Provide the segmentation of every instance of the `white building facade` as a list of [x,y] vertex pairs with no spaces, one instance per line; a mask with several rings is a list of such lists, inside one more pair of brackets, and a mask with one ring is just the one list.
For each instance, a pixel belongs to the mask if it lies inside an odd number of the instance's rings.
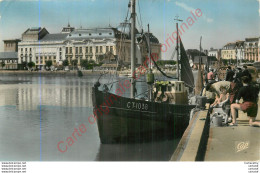
[[210,48],[210,50],[208,50],[208,56],[213,56],[217,58],[219,60],[221,57],[221,50],[219,49]]
[[259,52],[259,38],[257,37],[253,37],[255,38],[246,38],[244,44],[245,53],[244,51],[245,59],[246,59],[250,61],[255,61],[253,62],[260,61]]
[[[67,27],[64,27],[61,33],[54,34],[50,34],[45,28],[31,28],[26,30],[22,35],[22,39],[18,46],[18,63],[21,64],[25,62],[35,62],[37,67],[44,67],[47,61],[51,60],[54,66],[60,66],[64,60],[68,60],[71,65],[72,60],[76,60],[78,66],[82,60],[92,60],[99,63],[104,55],[111,53],[116,57],[118,57],[121,62],[125,64],[130,64],[130,37],[129,33],[124,33],[120,31],[122,26],[115,28],[110,27],[108,28],[80,29],[76,29],[68,25]],[[160,60],[161,54],[160,44],[157,38],[150,34],[151,44],[152,53],[156,53]],[[137,58],[138,65],[142,63],[147,55],[147,53],[144,42],[138,45],[141,57],[142,58]]]

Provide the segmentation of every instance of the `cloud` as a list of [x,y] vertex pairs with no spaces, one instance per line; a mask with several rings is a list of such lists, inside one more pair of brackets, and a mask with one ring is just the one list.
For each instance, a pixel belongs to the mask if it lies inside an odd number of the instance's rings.
[[[192,7],[190,7],[184,3],[176,1],[175,4],[180,7],[181,7],[185,10],[189,12],[194,11],[196,10]],[[208,17],[203,13],[203,17],[206,21],[206,22],[210,23],[213,22],[213,19]]]
[[175,3],[176,5],[181,7],[185,9],[186,11],[191,12],[189,11],[194,11],[195,9],[186,5],[187,4],[183,3],[176,1]]

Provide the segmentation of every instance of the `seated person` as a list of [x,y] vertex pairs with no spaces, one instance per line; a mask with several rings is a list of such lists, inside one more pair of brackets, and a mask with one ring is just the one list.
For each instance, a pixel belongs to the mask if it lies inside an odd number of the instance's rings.
[[[255,121],[257,114],[258,110],[258,106],[257,101],[258,103],[258,97],[259,89],[251,85],[249,85],[249,83],[251,79],[247,76],[243,76],[242,79],[243,87],[240,88],[236,99],[236,103],[231,104],[231,108],[232,122],[228,125],[232,126],[236,126],[237,125],[236,118],[237,111],[235,110],[241,110],[244,112],[246,112],[249,120],[249,125],[252,126],[260,126],[260,122]],[[242,97],[243,99],[243,103],[240,104],[239,101]]]
[[221,94],[219,96],[217,95],[214,103],[209,106],[214,107],[220,107],[224,104],[223,103],[229,100],[229,93],[227,93],[227,89],[223,86],[221,86],[220,89]]

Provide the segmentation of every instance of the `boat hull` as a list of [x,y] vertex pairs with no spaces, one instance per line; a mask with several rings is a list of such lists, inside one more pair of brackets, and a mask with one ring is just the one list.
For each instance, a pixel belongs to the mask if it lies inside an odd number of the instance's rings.
[[94,109],[93,111],[97,122],[101,143],[127,143],[138,142],[153,141],[165,139],[172,139],[181,135],[182,135],[189,123],[189,114],[191,109],[195,107],[194,105],[180,105],[161,103],[152,102],[141,100],[122,97],[106,92],[99,91],[97,88],[93,87],[92,92],[93,105]]

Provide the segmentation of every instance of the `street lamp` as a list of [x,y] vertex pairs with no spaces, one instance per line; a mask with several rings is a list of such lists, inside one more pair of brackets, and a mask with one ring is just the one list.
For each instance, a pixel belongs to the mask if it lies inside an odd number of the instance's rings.
[[236,66],[238,66],[238,59],[237,52],[238,54],[237,45],[235,50],[236,56]]
[[245,52],[241,49],[243,48],[241,45],[240,50],[241,48],[240,55],[240,65],[242,62],[243,57],[244,59],[243,55],[243,52]]

